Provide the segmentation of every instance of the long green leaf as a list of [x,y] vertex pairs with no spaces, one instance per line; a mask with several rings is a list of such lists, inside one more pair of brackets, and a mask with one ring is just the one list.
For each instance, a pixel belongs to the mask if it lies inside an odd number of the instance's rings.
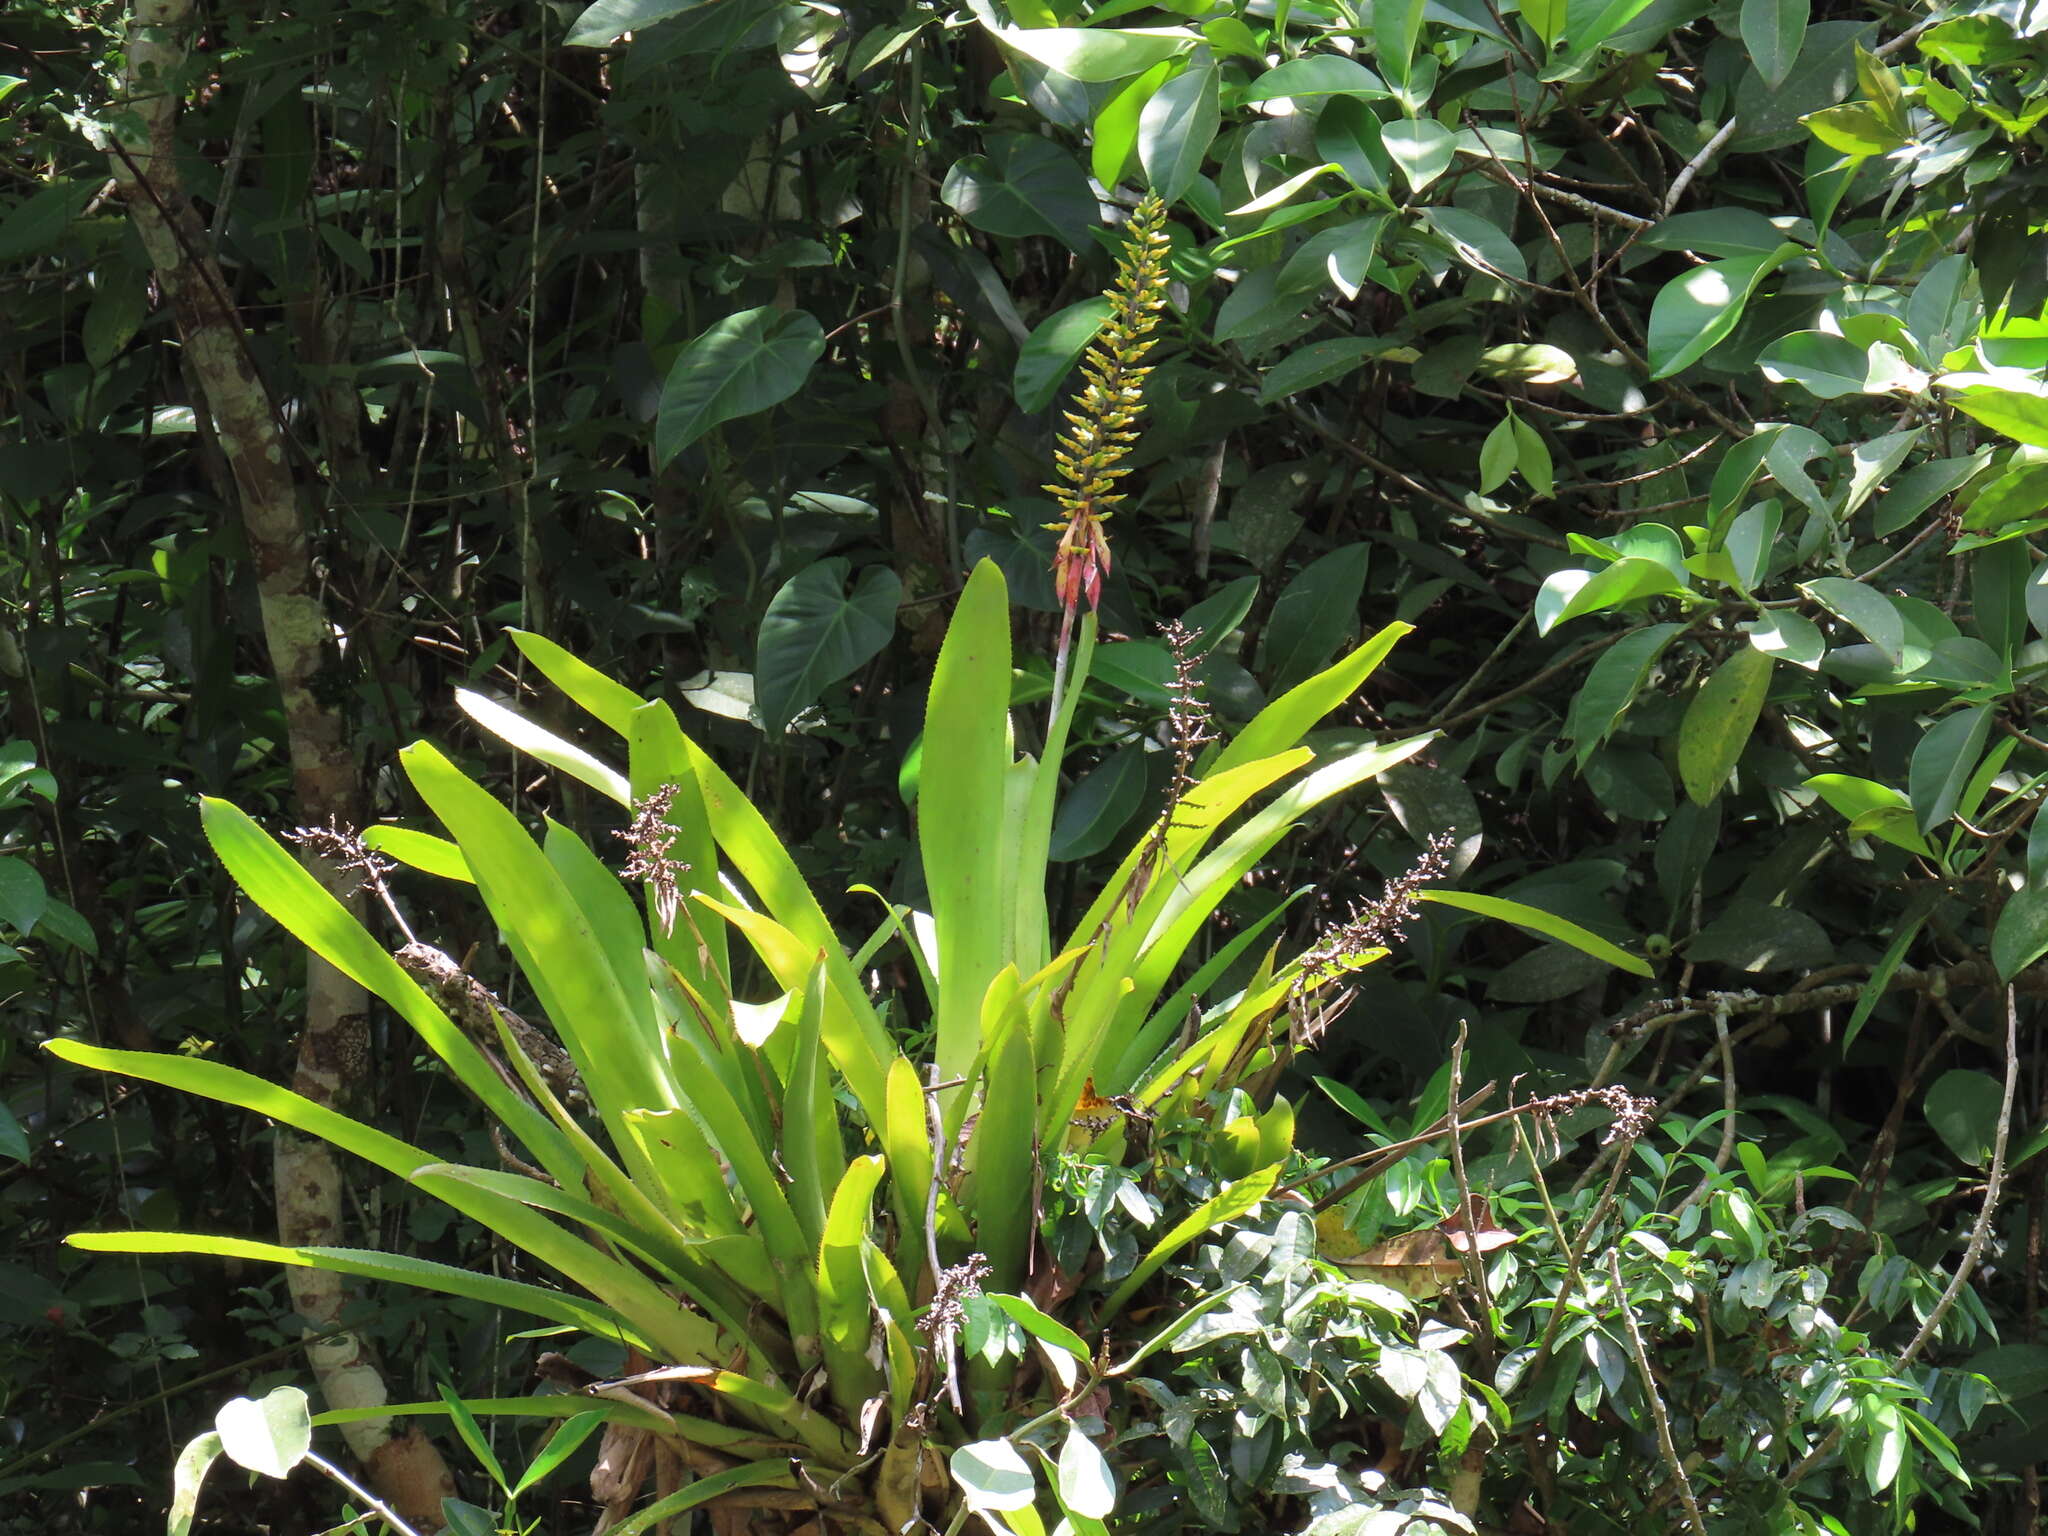
[[[430,1164],[414,1170],[412,1182],[445,1199],[447,1184],[465,1185],[508,1201],[566,1217],[609,1239],[674,1281],[732,1337],[758,1350],[762,1331],[749,1328],[749,1311],[757,1298],[738,1292],[710,1262],[705,1244],[690,1244],[663,1221],[631,1220],[592,1201],[545,1182],[507,1171],[454,1164]],[[765,1355],[752,1368],[766,1368]]]
[[1040,1137],[1049,1144],[1072,1111],[1089,1076],[1105,1082],[1113,1065],[1121,1060],[1185,950],[1212,911],[1306,810],[1421,751],[1435,737],[1427,735],[1388,745],[1366,744],[1319,766],[1290,787],[1190,869],[1169,861],[1127,918],[1105,913],[1109,938],[1088,961],[1068,999],[1058,1077],[1041,1110]]
[[[637,1407],[617,1397],[560,1393],[508,1398],[466,1398],[471,1413],[481,1416],[568,1419],[590,1413],[609,1421],[655,1431],[664,1431],[672,1420],[663,1411],[649,1406]],[[445,1401],[422,1401],[327,1410],[312,1415],[315,1427],[329,1427],[386,1417],[440,1417],[449,1413]],[[721,1426],[736,1439],[749,1433],[733,1426]]]
[[703,993],[722,1000],[730,996],[730,961],[724,925],[697,922],[686,906],[694,892],[721,894],[718,846],[684,736],[670,706],[658,702],[635,709],[627,717],[632,795],[637,806],[666,786],[673,796],[666,822],[676,838],[669,851],[675,865],[671,872],[679,905],[673,925],[664,927],[658,907],[658,894],[651,882],[647,893],[649,927],[655,950]]
[[[1298,747],[1262,759],[1212,768],[1181,801],[1167,821],[1162,862],[1169,869],[1187,868],[1220,825],[1257,794],[1290,773],[1314,761],[1314,753]],[[1149,855],[1157,850],[1158,823],[1154,823],[1137,841],[1070,933],[1067,949],[1093,942],[1118,907],[1130,908],[1132,884]]]
[[466,689],[456,689],[456,703],[476,724],[514,749],[562,771],[623,806],[631,803],[628,783],[623,775],[542,725],[482,695]]
[[1324,802],[1420,753],[1437,738],[1433,732],[1393,743],[1360,747],[1321,765],[1275,799],[1181,879],[1172,883],[1169,897],[1148,934],[1132,977],[1133,987],[1121,1010],[1125,1014],[1149,1012],[1180,960],[1221,902],[1238,887],[1246,874],[1291,830],[1297,820]]
[[[502,1015],[493,1011],[503,1057],[511,1063],[528,1094],[545,1110],[584,1165],[586,1186],[601,1193],[644,1240],[661,1241],[701,1255],[754,1298],[774,1295],[774,1283],[764,1257],[753,1263],[759,1240],[744,1231],[718,1164],[693,1123],[679,1111],[629,1111],[623,1119],[657,1175],[678,1160],[664,1156],[688,1135],[683,1162],[692,1163],[699,1182],[683,1182],[682,1187],[704,1195],[700,1203],[676,1198],[677,1181],[651,1180],[647,1186],[628,1177],[564,1108],[513,1037]],[[649,1118],[656,1113],[677,1117],[665,1135],[645,1133]],[[686,1264],[678,1274],[693,1273]]]
[[246,1239],[200,1234],[125,1231],[104,1233],[75,1233],[66,1238],[67,1244],[85,1251],[153,1255],[194,1255],[251,1260],[324,1271],[439,1292],[568,1324],[599,1338],[651,1348],[615,1311],[575,1296],[459,1267],[398,1255],[340,1247],[292,1247]]
[[872,1121],[886,1113],[884,1062],[895,1054],[883,1038],[878,1047],[881,1026],[870,1001],[860,992],[842,950],[818,951],[773,918],[699,894],[692,905],[729,923],[746,938],[783,992],[803,993],[821,960],[828,980],[819,1017],[820,1036],[832,1059]]
[[1514,924],[1571,947],[1631,974],[1647,977],[1653,974],[1649,964],[1579,925],[1540,908],[1508,899],[1460,891],[1428,890],[1420,893],[1421,899]]
[[546,857],[509,811],[429,744],[416,743],[400,751],[401,762],[415,788],[461,847],[483,896],[525,975],[583,1076],[596,1109],[630,1163],[637,1151],[619,1119],[626,1109],[674,1105],[674,1088],[658,1059],[650,1059],[645,1040],[630,1024],[637,1014],[604,957],[603,942]]
[[[826,1044],[846,1082],[873,1124],[886,1113],[885,1070],[895,1050],[836,934],[780,839],[735,783],[686,735],[680,743],[697,783],[703,811],[721,849],[769,917],[796,938],[809,952],[802,971],[807,976],[812,956],[823,954],[833,1002],[826,1015]],[[800,983],[783,982],[784,990],[794,990]],[[847,1033],[837,1030],[843,1019]]]
[[901,1055],[888,1067],[887,1114],[881,1139],[888,1161],[892,1203],[900,1233],[897,1249],[900,1256],[922,1253],[927,1205],[934,1164],[933,1139],[928,1102],[915,1066]]
[[1007,968],[990,987],[990,1006],[983,1011],[983,1028],[989,1032],[988,1067],[969,1153],[978,1245],[991,1266],[990,1289],[1009,1292],[1022,1285],[1034,1225],[1034,1202],[1019,1195],[1032,1186],[1036,1101],[1029,1087],[1038,1081],[1030,1033],[1014,969]]
[[1282,919],[1292,906],[1315,887],[1306,886],[1296,889],[1255,922],[1237,933],[1155,1009],[1104,1082],[1124,1089],[1138,1080],[1160,1051],[1169,1037],[1187,1021],[1189,1010],[1241,957]]
[[678,1359],[711,1359],[720,1353],[718,1332],[703,1319],[682,1309],[637,1270],[618,1262],[485,1183],[465,1182],[422,1150],[276,1085],[223,1064],[164,1053],[113,1051],[73,1041],[52,1041],[48,1047],[63,1059],[236,1105],[322,1139],[414,1183],[550,1265],[631,1319],[642,1334],[669,1348]]
[[657,1027],[645,960],[647,933],[640,911],[624,885],[577,834],[550,818],[544,823],[543,854],[560,878],[565,891],[581,912],[597,941],[597,953],[605,961],[629,1012],[619,1022],[633,1049],[653,1063],[661,1063],[665,1076],[667,1052],[662,1033]]
[[1201,1204],[1160,1239],[1105,1302],[1097,1323],[1106,1326],[1145,1282],[1190,1241],[1246,1214],[1270,1193],[1282,1170],[1278,1164],[1238,1179]]
[[224,1064],[166,1053],[117,1051],[59,1039],[46,1047],[62,1059],[232,1104],[327,1141],[421,1187],[552,1266],[633,1320],[644,1336],[667,1344],[681,1359],[714,1359],[719,1351],[717,1331],[700,1318],[679,1309],[645,1277],[488,1186],[447,1177],[447,1168],[422,1150],[284,1088]]
[[525,658],[570,699],[622,737],[631,736],[632,715],[645,705],[645,700],[552,641],[534,633],[513,628],[504,631]]
[[247,895],[294,937],[394,1009],[458,1078],[539,1160],[558,1182],[579,1183],[581,1167],[557,1130],[544,1115],[510,1089],[480,1051],[356,919],[301,866],[296,859],[235,806],[225,801],[208,798],[201,801],[203,831],[228,870]]
[[1295,746],[1311,727],[1352,697],[1401,638],[1412,631],[1414,626],[1399,621],[1385,626],[1349,654],[1269,703],[1231,740],[1205,772],[1211,778],[1234,767],[1281,753]]
[[852,1159],[833,1194],[818,1254],[816,1274],[823,1353],[833,1399],[851,1422],[880,1385],[880,1374],[867,1355],[874,1324],[861,1248],[868,1235],[870,1206],[885,1169],[883,1157],[871,1155]]
[[918,806],[919,841],[939,944],[936,1064],[943,1079],[962,1077],[978,1052],[980,1005],[991,980],[1005,962],[1013,928],[1006,918],[1013,895],[1009,873],[1000,866],[1005,827],[1010,675],[1010,632],[1006,584],[994,562],[983,560],[970,576],[941,648],[927,705]]
[[361,836],[364,846],[410,867],[452,881],[473,885],[474,881],[458,849],[452,842],[428,833],[387,824],[368,827]]
[[821,966],[815,966],[804,992],[784,1094],[780,1146],[793,1209],[812,1248],[824,1241],[828,1204],[843,1181],[848,1164],[820,1033],[828,986]]
[[610,1529],[612,1536],[635,1536],[660,1528],[664,1522],[725,1494],[744,1488],[768,1486],[796,1487],[794,1472],[788,1458],[753,1462],[698,1478],[680,1490],[650,1504]]
[[1035,767],[1028,812],[1018,841],[1014,954],[1021,968],[1036,969],[1050,959],[1049,915],[1044,892],[1048,856],[1067,741],[1092,663],[1098,629],[1097,616],[1092,611],[1083,615],[1077,641],[1071,656],[1069,683],[1060,708],[1050,723],[1042,757]]

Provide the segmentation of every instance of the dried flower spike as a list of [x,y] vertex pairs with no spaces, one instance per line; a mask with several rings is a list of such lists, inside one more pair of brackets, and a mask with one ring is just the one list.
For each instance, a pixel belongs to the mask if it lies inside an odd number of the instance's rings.
[[652,889],[656,916],[664,932],[672,932],[681,904],[680,876],[689,871],[689,865],[675,856],[674,847],[680,832],[668,819],[679,787],[671,783],[658,787],[635,805],[632,824],[618,835],[628,843],[631,853],[624,871],[625,878],[647,882]]

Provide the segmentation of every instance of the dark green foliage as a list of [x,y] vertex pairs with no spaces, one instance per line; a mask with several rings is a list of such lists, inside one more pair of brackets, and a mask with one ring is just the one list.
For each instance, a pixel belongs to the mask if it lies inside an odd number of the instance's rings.
[[[458,685],[517,700],[530,681],[505,627],[540,630],[678,710],[771,816],[837,917],[926,896],[911,845],[920,702],[951,601],[974,558],[994,558],[1044,633],[1020,652],[1019,699],[1051,686],[1051,448],[1114,256],[1110,213],[1154,186],[1170,201],[1172,290],[1103,596],[1102,645],[1067,760],[1071,812],[1053,831],[1069,918],[1090,901],[1167,778],[1168,617],[1200,633],[1206,696],[1230,726],[1388,620],[1420,627],[1331,736],[1442,730],[1431,755],[1320,819],[1224,903],[1233,980],[1275,939],[1336,922],[1448,827],[1458,888],[1532,905],[1646,959],[1650,978],[1438,904],[1322,1034],[1300,1140],[1341,1156],[1377,1117],[1435,1114],[1457,1023],[1470,1021],[1466,1080],[1567,1090],[1598,1075],[1658,1096],[1695,1165],[1619,1195],[1625,1223],[1726,1272],[1740,1195],[1778,1291],[1696,1326],[1644,1244],[1620,1250],[1676,1416],[1773,1403],[1772,1306],[1821,1305],[1895,1354],[1956,1262],[1981,1202],[2005,1074],[2003,984],[2019,989],[2022,1055],[2004,1201],[1962,1317],[1928,1359],[1980,1367],[2013,1402],[1941,1418],[1978,1486],[1954,1506],[2003,1533],[2038,1518],[2044,1138],[2036,963],[2048,945],[2040,680],[2048,649],[2042,37],[2010,6],[1809,7],[1801,0],[1295,5],[1170,10],[1017,2],[1005,12],[605,0],[583,12],[315,4],[206,15],[179,96],[194,231],[218,250],[254,372],[285,421],[335,645],[320,699],[347,718],[376,820],[418,820],[392,752],[420,734],[474,748],[447,702]],[[291,770],[228,468],[100,149],[123,18],[35,1],[0,19],[0,685],[0,1480],[0,1508],[33,1493],[35,1528],[128,1531],[153,1521],[172,1454],[223,1396],[294,1376],[284,1293],[267,1274],[63,1251],[64,1230],[138,1225],[263,1234],[268,1132],[204,1104],[106,1088],[28,1050],[56,1034],[288,1074],[303,980],[296,947],[234,897],[200,840],[193,797],[223,794],[280,829],[294,824]],[[364,1306],[402,1396],[523,1389],[531,1356],[489,1316],[381,1294]],[[1534,1386],[1587,1478],[1658,1479],[1635,1388],[1591,1374]],[[470,1117],[381,1019],[357,1102],[449,1157],[490,1160]],[[357,1238],[487,1270],[493,1246],[432,1204],[363,1184]],[[622,819],[583,789],[476,755],[508,797],[605,842]],[[1559,1273],[1507,1145],[1480,1178],[1536,1228],[1498,1299],[1547,1295]],[[1813,1475],[1837,1517],[1889,1522],[1862,1449]],[[496,933],[457,906],[432,935],[495,984],[509,973]],[[1826,1167],[1862,1228],[1828,1228],[1792,1170]],[[1930,1487],[1927,1439],[1870,1411],[1871,1445],[1908,1447]],[[1761,1486],[1781,1468],[1740,1464],[1724,1485]],[[1817,1270],[1826,1300],[1786,1300]]]

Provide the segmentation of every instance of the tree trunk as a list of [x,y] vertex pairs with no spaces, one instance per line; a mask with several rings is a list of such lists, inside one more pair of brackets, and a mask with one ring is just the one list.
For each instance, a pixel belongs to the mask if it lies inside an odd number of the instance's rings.
[[[175,132],[193,14],[192,0],[135,0],[129,27],[124,93],[109,149],[111,167],[175,320],[189,367],[230,467],[257,585],[269,659],[281,694],[296,801],[305,824],[356,826],[357,781],[342,713],[324,702],[317,682],[332,648],[330,626],[314,575],[286,438],[242,339],[243,329],[204,226],[189,203],[177,168]],[[292,1087],[317,1103],[333,1106],[362,1078],[367,1057],[366,1000],[362,990],[316,957],[309,959],[306,1007]],[[343,1435],[377,1492],[421,1530],[441,1527],[441,1499],[454,1488],[437,1448],[414,1428],[397,1433],[390,1418],[347,1425]],[[275,1197],[280,1242],[291,1245],[335,1243],[341,1236],[343,1185],[328,1145],[280,1131],[276,1132]],[[308,1346],[309,1363],[330,1408],[378,1407],[389,1401],[383,1379],[357,1334],[344,1332]],[[317,1333],[337,1325],[349,1295],[337,1277],[313,1269],[288,1268],[293,1307]],[[321,883],[353,910],[362,906],[349,875],[309,852],[308,862]]]

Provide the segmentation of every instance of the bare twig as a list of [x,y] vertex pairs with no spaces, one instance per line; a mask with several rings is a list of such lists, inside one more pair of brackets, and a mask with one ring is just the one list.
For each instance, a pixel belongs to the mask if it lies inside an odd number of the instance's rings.
[[[2018,1080],[2016,989],[2008,985],[2005,996],[2006,1060],[2001,1107],[1994,1131],[1992,1152],[1984,1197],[1964,1252],[1947,1286],[1893,1367],[1902,1372],[1920,1356],[1935,1335],[1980,1262],[2002,1194],[2006,1160]],[[1832,1452],[1843,1434],[1839,1425],[1786,1475],[1785,1487],[1798,1483]]]
[[1455,714],[1443,714],[1427,722],[1423,728],[1436,731],[1447,731],[1482,717],[1498,707],[1536,688],[1557,674],[1567,670],[1618,641],[1629,631],[1617,630],[1595,638],[1500,694]]
[[1914,41],[1926,30],[1944,17],[1941,12],[1924,18],[1897,36],[1880,45],[1872,51],[1875,58],[1886,58],[1901,50]]
[[1732,115],[1709,141],[1681,170],[1672,182],[1662,205],[1663,216],[1669,217],[1686,190],[1701,169],[1726,143],[1738,126],[1738,119]]
[[1468,1029],[1462,1019],[1452,1049],[1447,1118],[1451,1159],[1460,1201],[1460,1219],[1467,1235],[1464,1243],[1454,1243],[1479,1301],[1480,1331],[1476,1339],[1487,1361],[1493,1360],[1494,1309],[1486,1274],[1485,1258],[1476,1239],[1479,1223],[1464,1154],[1463,1133],[1458,1114]]
[[1525,610],[1496,645],[1492,652],[1464,679],[1437,713],[1447,715],[1453,713],[1493,665],[1512,645],[1533,620],[1533,610]]
[[[1641,233],[1653,227],[1655,221],[1609,206],[1537,180],[1532,179],[1524,185],[1535,194],[1593,217],[1619,224],[1636,233]],[[1487,172],[1496,179],[1502,179],[1497,173]]]
[[1716,1179],[1728,1166],[1734,1151],[1738,1118],[1738,1096],[1726,1007],[1714,1010],[1718,1055],[1722,1070],[1723,1114],[1722,1134],[1711,1168],[1681,1201],[1672,1213],[1675,1218],[1708,1194]]
[[1695,1536],[1707,1536],[1707,1527],[1688,1475],[1675,1447],[1668,1418],[1633,1311],[1626,1298],[1620,1269],[1618,1248],[1610,1248],[1607,1255],[1609,1276],[1615,1292],[1614,1299],[1622,1319],[1632,1355],[1640,1375],[1655,1426],[1660,1452],[1677,1487]]

